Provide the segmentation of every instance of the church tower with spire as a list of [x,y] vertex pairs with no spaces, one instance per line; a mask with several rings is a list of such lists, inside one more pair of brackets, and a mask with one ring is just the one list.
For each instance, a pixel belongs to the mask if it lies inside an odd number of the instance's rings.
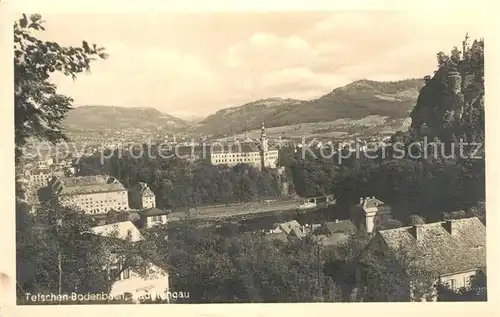
[[262,151],[267,152],[268,150],[268,142],[266,133],[266,129],[263,121],[262,124],[261,129],[260,146]]
[[260,147],[260,151],[261,165],[261,169],[264,169],[268,164],[267,160],[268,152],[268,142],[266,133],[266,129],[263,121],[262,124],[261,128]]

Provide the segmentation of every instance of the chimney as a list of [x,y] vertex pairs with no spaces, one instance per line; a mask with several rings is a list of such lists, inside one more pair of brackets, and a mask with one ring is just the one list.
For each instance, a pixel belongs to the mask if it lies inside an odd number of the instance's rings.
[[445,230],[451,235],[454,235],[456,233],[454,220],[446,220],[443,225]]
[[423,231],[422,225],[412,225],[409,230],[411,235],[418,241],[422,239]]

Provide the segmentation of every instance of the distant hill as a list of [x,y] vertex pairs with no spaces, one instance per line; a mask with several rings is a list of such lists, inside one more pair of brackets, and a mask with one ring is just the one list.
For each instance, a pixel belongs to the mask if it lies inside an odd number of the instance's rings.
[[198,115],[182,115],[184,116],[180,117],[182,119],[186,121],[186,122],[193,123],[199,123],[206,119],[206,116]]
[[[70,110],[64,124],[68,131],[80,132],[94,131],[98,132],[109,131],[133,131],[142,130],[152,132],[158,131],[165,132],[186,132],[196,134],[204,134],[220,136],[236,134],[261,128],[261,121],[265,121],[266,127],[284,127],[289,126],[298,129],[299,124],[314,123],[342,122],[346,119],[352,121],[351,125],[364,121],[360,119],[376,116],[378,126],[399,126],[405,119],[409,118],[410,111],[414,108],[420,89],[425,81],[418,79],[409,79],[395,82],[381,82],[366,80],[360,80],[339,88],[317,99],[307,101],[294,99],[276,98],[262,99],[239,106],[220,110],[204,119],[196,122],[181,119],[161,112],[153,108],[136,107],[132,108],[113,106],[81,106]],[[330,130],[338,128],[333,124]]]
[[210,134],[231,133],[235,133],[243,131],[246,129],[250,130],[260,127],[263,120],[268,124],[270,118],[274,118],[284,113],[293,112],[299,106],[305,102],[293,99],[273,98],[269,98],[248,103],[241,106],[228,108],[217,111],[215,114],[209,116],[195,127],[196,131]]
[[130,108],[114,106],[79,106],[69,111],[64,123],[65,128],[70,131],[87,131],[91,130],[95,131],[110,130],[124,130],[136,128],[153,131],[159,130],[166,131],[183,129],[187,127],[188,123],[183,120],[161,112],[153,108],[134,107]]
[[333,121],[340,119],[350,119],[357,120],[369,116],[376,115],[396,120],[408,118],[410,112],[415,105],[420,89],[424,83],[423,79],[409,79],[395,82],[380,82],[368,80],[359,80],[345,86],[337,88],[331,92],[317,99],[306,101],[291,99],[274,98],[260,100],[235,107],[220,110],[193,127],[195,131],[216,135],[238,133],[243,131],[257,129],[264,120],[267,127],[276,127],[304,123]]

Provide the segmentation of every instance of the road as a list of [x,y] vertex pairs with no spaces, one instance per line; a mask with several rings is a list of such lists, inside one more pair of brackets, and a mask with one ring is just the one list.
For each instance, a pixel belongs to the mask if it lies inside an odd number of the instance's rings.
[[[217,206],[208,206],[200,207],[191,214],[191,218],[198,219],[216,220],[219,219],[254,214],[290,210],[297,209],[297,205],[304,201],[300,199],[292,199],[284,201],[262,202],[254,202],[248,203]],[[178,221],[185,218],[186,214],[182,212],[173,212],[169,214],[169,221]]]

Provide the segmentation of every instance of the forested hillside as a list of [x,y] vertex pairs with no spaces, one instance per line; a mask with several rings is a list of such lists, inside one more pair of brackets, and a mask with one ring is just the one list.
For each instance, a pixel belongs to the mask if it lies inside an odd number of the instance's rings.
[[263,120],[267,127],[277,127],[303,123],[333,121],[339,119],[361,119],[372,115],[376,115],[389,118],[389,120],[407,118],[414,105],[424,80],[419,79],[409,79],[395,82],[381,82],[366,80],[360,80],[336,89],[320,98],[308,101],[275,98],[261,100],[236,107],[221,110],[207,118],[194,128],[194,130],[209,134],[239,133],[245,130],[259,129]]

